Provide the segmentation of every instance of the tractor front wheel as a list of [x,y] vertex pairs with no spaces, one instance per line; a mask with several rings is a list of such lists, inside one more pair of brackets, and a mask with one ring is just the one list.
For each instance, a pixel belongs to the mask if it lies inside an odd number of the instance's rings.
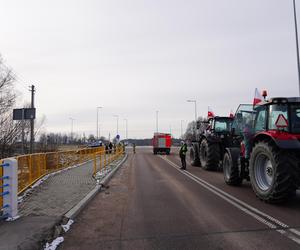
[[254,147],[250,159],[250,180],[254,191],[258,198],[267,202],[273,203],[277,203],[286,200],[294,194],[297,188],[297,184],[295,179],[293,175],[293,169],[297,168],[298,162],[291,159],[286,152],[278,149],[274,146],[269,143],[265,142],[258,142]]
[[230,185],[237,186],[241,185],[243,179],[241,178],[240,173],[239,162],[240,152],[239,148],[235,149],[228,149],[224,155],[223,162],[223,169],[224,179],[226,183],[226,184]]
[[215,170],[218,168],[220,160],[221,155],[220,148],[218,143],[214,143],[210,142],[206,139],[204,139],[201,141],[200,148],[200,160],[202,168],[206,170]]
[[200,166],[200,162],[198,150],[198,146],[194,144],[193,144],[191,148],[190,149],[190,162],[192,166]]

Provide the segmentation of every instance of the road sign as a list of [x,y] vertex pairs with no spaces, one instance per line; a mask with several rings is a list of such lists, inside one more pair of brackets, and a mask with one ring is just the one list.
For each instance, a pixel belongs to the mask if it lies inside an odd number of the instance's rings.
[[13,112],[13,120],[26,120],[35,119],[36,117],[36,109],[34,108],[24,108],[22,109],[14,109]]

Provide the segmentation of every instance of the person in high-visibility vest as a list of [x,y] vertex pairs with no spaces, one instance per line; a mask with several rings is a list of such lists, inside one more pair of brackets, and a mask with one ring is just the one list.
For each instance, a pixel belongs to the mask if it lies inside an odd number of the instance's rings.
[[181,159],[182,167],[179,169],[186,170],[186,155],[187,151],[188,151],[186,142],[182,141],[184,142],[181,142],[182,145],[179,152],[179,155]]

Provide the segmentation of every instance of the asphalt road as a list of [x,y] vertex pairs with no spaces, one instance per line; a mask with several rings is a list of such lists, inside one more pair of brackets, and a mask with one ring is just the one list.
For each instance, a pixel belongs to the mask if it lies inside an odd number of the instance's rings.
[[112,180],[108,189],[98,195],[78,217],[70,230],[65,236],[65,241],[60,249],[300,249],[300,193],[291,201],[282,205],[272,205],[262,202],[256,198],[249,183],[245,183],[242,187],[231,187],[224,184],[222,172],[209,172],[196,167],[187,166],[187,171],[179,170],[180,162],[176,152],[168,156],[153,155],[150,148],[138,148],[136,155],[130,154],[128,160]]

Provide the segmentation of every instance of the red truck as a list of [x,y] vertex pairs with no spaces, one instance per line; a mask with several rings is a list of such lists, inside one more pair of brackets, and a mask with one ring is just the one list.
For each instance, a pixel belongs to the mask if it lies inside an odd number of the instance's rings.
[[156,154],[160,152],[164,152],[168,155],[169,155],[171,150],[172,140],[171,134],[163,133],[154,133],[153,139],[152,140],[153,150],[153,154]]

